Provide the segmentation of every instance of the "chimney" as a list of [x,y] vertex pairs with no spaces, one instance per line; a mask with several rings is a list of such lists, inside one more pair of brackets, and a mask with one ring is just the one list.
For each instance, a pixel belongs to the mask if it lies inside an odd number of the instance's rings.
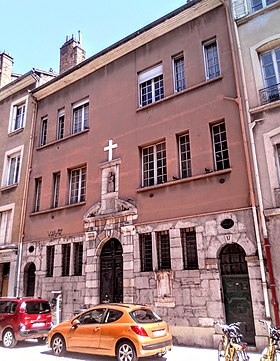
[[81,62],[85,59],[85,52],[82,48],[81,39],[81,33],[79,30],[79,38],[78,42],[72,34],[72,38],[70,39],[70,41],[68,36],[66,37],[66,41],[60,49],[60,68],[59,72],[62,73],[68,70]]
[[1,52],[3,53],[0,53],[0,88],[1,88],[6,85],[12,81],[12,73],[13,59],[10,55],[5,52]]

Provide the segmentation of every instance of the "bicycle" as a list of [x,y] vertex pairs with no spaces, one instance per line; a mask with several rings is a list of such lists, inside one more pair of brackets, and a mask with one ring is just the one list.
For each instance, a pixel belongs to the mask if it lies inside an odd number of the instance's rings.
[[247,344],[242,341],[242,336],[240,332],[240,322],[232,323],[228,325],[226,324],[221,324],[217,322],[213,322],[220,327],[223,333],[222,338],[219,342],[218,347],[218,361],[249,361],[249,357],[246,351]]
[[260,320],[258,321],[266,325],[268,330],[269,335],[268,338],[268,344],[264,349],[262,352],[260,361],[275,361],[280,360],[280,351],[278,347],[278,343],[280,339],[280,330],[269,321],[265,320]]

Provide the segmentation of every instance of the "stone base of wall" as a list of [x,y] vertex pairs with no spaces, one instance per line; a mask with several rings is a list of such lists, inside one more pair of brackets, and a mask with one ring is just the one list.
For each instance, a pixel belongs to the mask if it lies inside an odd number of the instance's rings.
[[203,327],[189,327],[175,326],[171,326],[170,329],[173,336],[175,346],[176,345],[186,345],[196,347],[200,347],[215,348],[214,340],[213,335],[215,331],[214,327],[205,328]]

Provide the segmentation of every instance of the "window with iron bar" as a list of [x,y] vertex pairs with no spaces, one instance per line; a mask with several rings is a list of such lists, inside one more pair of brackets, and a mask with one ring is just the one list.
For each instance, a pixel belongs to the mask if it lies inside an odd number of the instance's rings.
[[74,275],[77,276],[82,275],[83,257],[83,242],[77,242],[75,243],[74,244]]
[[183,254],[184,269],[190,269],[188,270],[198,269],[198,258],[197,249],[196,232],[194,227],[190,227],[190,228],[181,229],[181,238]]
[[69,243],[67,244],[63,244],[62,247],[62,276],[69,276],[70,272],[70,262],[71,248],[71,244]]
[[170,245],[169,232],[170,231],[158,231],[160,232],[156,232],[156,240],[157,250],[158,266],[158,270],[172,269],[171,268]]
[[142,234],[139,234],[140,250],[141,266],[141,270],[142,272],[146,272],[153,271],[153,266],[152,247],[152,237],[151,233],[146,233]]
[[53,277],[54,266],[54,262],[55,246],[53,245],[51,246],[47,246],[46,249],[46,277]]

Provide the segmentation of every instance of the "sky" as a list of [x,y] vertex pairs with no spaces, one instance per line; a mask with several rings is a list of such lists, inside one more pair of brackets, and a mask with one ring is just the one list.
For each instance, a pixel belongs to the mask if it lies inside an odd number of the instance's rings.
[[66,40],[66,36],[72,37],[72,33],[78,40],[78,30],[82,35],[82,46],[86,53],[86,58],[88,58],[130,34],[185,4],[186,0],[102,0],[74,0],[0,0],[0,12],[1,16],[0,27],[0,52],[6,51],[14,58],[13,73],[25,74],[33,68],[49,71],[50,67],[57,73],[59,68],[59,54],[60,48]]

